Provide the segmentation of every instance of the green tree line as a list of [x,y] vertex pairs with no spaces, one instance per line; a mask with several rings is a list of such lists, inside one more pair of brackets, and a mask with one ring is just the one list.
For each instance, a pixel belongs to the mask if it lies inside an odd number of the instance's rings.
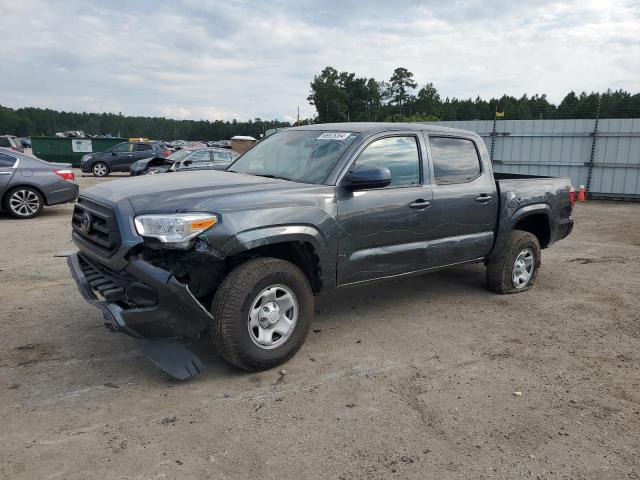
[[33,108],[22,108],[16,109],[0,106],[0,134],[13,134],[19,136],[53,135],[57,132],[72,130],[81,130],[90,135],[107,135],[126,137],[144,137],[168,140],[180,139],[191,140],[216,140],[227,139],[235,135],[248,135],[258,138],[265,130],[289,126],[289,123],[276,120],[264,121],[259,118],[247,121],[239,121],[177,120],[160,117],[125,116],[121,114],[103,113],[85,113],[61,112],[49,109]]
[[433,84],[428,83],[419,88],[412,72],[403,67],[396,68],[388,81],[379,81],[373,78],[360,77],[351,72],[338,72],[335,68],[328,66],[310,82],[311,89],[308,100],[317,110],[316,123],[355,121],[417,121],[493,119],[496,112],[504,112],[504,119],[549,119],[594,118],[598,109],[600,118],[640,118],[640,93],[632,94],[623,90],[585,93],[569,92],[558,105],[551,103],[545,94],[523,95],[519,98],[505,95],[500,98],[485,100],[478,96],[474,99],[442,98]]
[[[328,65],[310,84],[309,103],[315,106],[317,115],[312,121],[318,123],[354,121],[421,121],[493,119],[496,111],[504,113],[504,119],[539,119],[594,118],[598,110],[600,118],[640,118],[640,93],[632,94],[623,90],[586,93],[569,92],[557,106],[550,102],[545,94],[523,95],[519,98],[507,95],[486,100],[478,96],[474,99],[442,98],[432,82],[419,86],[412,72],[403,67],[396,68],[388,80],[379,81],[373,78],[360,77],[351,72],[340,72]],[[16,109],[0,106],[0,134],[12,134],[20,136],[52,135],[60,131],[81,130],[90,135],[110,135],[125,137],[146,137],[158,139],[212,140],[227,139],[234,135],[250,135],[256,138],[267,129],[287,127],[289,123],[276,120],[266,121],[259,118],[246,121],[177,120],[160,117],[126,116],[120,113],[76,113],[29,107]]]

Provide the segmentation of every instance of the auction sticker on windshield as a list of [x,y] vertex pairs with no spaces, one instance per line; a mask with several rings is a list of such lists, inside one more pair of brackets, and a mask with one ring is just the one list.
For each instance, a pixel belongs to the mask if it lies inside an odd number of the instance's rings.
[[351,134],[350,132],[326,132],[317,137],[317,140],[335,140],[342,141],[348,138]]

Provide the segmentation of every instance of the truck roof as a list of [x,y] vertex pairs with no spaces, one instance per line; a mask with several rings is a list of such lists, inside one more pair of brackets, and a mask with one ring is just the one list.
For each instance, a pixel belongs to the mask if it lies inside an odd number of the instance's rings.
[[329,123],[308,125],[293,127],[290,129],[297,130],[327,130],[375,134],[374,133],[397,130],[410,130],[449,133],[467,134],[474,133],[466,130],[438,126],[426,123],[390,122],[345,122],[343,123]]

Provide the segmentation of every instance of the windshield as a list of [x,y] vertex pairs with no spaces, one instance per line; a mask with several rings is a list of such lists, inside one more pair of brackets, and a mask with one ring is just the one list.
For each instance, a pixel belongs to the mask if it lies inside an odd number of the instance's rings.
[[275,177],[305,183],[321,183],[325,180],[340,157],[354,141],[358,135],[351,132],[324,131],[318,130],[285,130],[272,135],[254,146],[231,165],[228,171],[262,176]]

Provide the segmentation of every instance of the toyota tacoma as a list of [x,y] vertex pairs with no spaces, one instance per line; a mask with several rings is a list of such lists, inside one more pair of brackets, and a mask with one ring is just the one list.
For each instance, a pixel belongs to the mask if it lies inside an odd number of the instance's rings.
[[348,285],[433,271],[460,264],[485,263],[488,289],[501,294],[524,292],[533,286],[541,266],[541,251],[572,232],[570,179],[494,173],[483,139],[473,132],[420,124],[344,123],[294,127],[269,136],[239,158],[225,171],[213,170],[137,177],[98,184],[82,193],[73,212],[72,237],[79,250],[67,258],[73,276],[84,298],[102,310],[107,328],[139,338],[148,357],[177,378],[187,378],[204,366],[175,339],[210,337],[213,347],[229,362],[249,372],[274,367],[292,357],[303,344],[314,315],[314,297]]

